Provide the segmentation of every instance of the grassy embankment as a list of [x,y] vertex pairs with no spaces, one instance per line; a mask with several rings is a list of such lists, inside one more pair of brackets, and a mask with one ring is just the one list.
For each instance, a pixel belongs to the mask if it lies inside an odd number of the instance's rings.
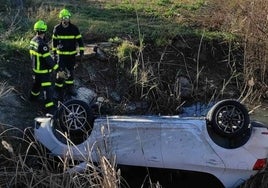
[[[64,5],[73,12],[72,22],[78,24],[86,42],[109,41],[117,42],[118,46],[113,53],[118,56],[120,67],[124,64],[130,62],[131,67],[127,70],[139,88],[144,88],[138,90],[143,96],[151,91],[162,93],[155,82],[147,82],[148,70],[146,70],[146,59],[143,53],[149,44],[158,47],[169,46],[177,35],[188,35],[206,39],[217,38],[225,42],[237,42],[243,49],[243,72],[239,76],[240,81],[238,85],[241,92],[240,99],[249,102],[258,102],[267,95],[267,21],[268,6],[265,0],[253,1],[246,1],[234,0],[230,1],[210,0],[187,0],[183,1],[161,0],[156,0],[148,2],[143,0],[129,1],[118,0],[112,1],[89,1],[83,0],[79,1],[27,1],[23,4],[17,5],[13,3],[22,1],[7,1],[1,0],[0,4],[6,5],[1,7],[0,34],[1,41],[0,46],[0,69],[8,71],[12,74],[30,75],[28,64],[29,60],[27,47],[30,39],[33,35],[32,26],[38,18],[44,19],[48,24],[49,30],[47,36],[51,36],[53,26],[57,23],[58,12]],[[10,183],[30,187],[34,186],[55,187],[82,187],[94,184],[100,187],[118,187],[120,174],[114,171],[114,164],[107,163],[105,157],[99,168],[89,168],[86,174],[79,174],[71,175],[51,173],[48,169],[48,164],[45,159],[40,156],[44,164],[39,170],[33,170],[25,164],[25,155],[21,155],[22,150],[7,143],[1,142],[8,149],[4,152],[8,158],[2,166],[7,166],[12,170],[1,168],[1,186],[5,187]],[[1,74],[1,80],[3,88],[15,86],[17,90],[23,89],[19,85],[26,81],[10,77],[5,74]],[[6,140],[8,134],[3,132],[1,140]],[[66,168],[67,164],[62,158],[62,166]],[[5,93],[7,89],[1,89],[1,95]],[[230,58],[231,52],[226,56]],[[239,78],[235,74],[234,79]],[[198,81],[198,73],[196,76]]]
[[[171,103],[182,103],[180,93],[176,94],[171,89],[165,93],[168,88],[176,87],[177,83],[173,80],[165,89],[163,81],[158,79],[160,70],[151,69],[149,60],[145,54],[146,50],[159,47],[163,51],[172,45],[175,38],[179,36],[196,38],[196,43],[200,43],[200,47],[197,52],[197,57],[193,57],[196,64],[194,68],[196,73],[195,78],[191,78],[192,92],[193,99],[201,96],[197,95],[201,83],[200,76],[203,70],[199,62],[204,41],[212,39],[231,45],[226,53],[225,63],[232,72],[229,79],[224,80],[219,91],[223,93],[230,82],[236,82],[237,89],[240,93],[239,100],[251,103],[260,102],[263,98],[267,98],[267,73],[266,69],[267,61],[266,55],[267,51],[267,18],[266,14],[267,10],[266,4],[262,1],[255,2],[247,1],[207,1],[203,0],[191,1],[154,0],[149,2],[141,1],[67,1],[54,2],[50,1],[26,1],[21,10],[13,9],[10,2],[1,8],[4,12],[0,27],[1,35],[1,64],[12,72],[12,64],[16,65],[17,71],[29,73],[28,65],[29,59],[27,50],[28,42],[33,35],[32,26],[38,18],[44,19],[48,24],[48,37],[50,38],[53,27],[58,21],[58,11],[64,6],[70,9],[73,14],[72,21],[78,25],[87,43],[92,43],[102,41],[112,41],[118,46],[110,53],[118,58],[117,68],[124,68],[124,72],[133,87],[134,94],[141,98],[149,98],[152,103],[155,99],[153,95],[163,99],[170,96]],[[234,52],[238,46],[241,50],[240,55],[242,59],[236,59]],[[239,60],[243,67],[238,72],[236,65]],[[152,105],[162,107],[161,101]],[[23,82],[23,80],[17,80],[17,84]],[[206,98],[216,97],[211,95]],[[160,58],[158,64],[162,64]]]

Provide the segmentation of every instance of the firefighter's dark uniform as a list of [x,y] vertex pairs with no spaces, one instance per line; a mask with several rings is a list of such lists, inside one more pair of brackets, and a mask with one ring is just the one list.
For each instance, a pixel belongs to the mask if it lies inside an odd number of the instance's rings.
[[69,22],[69,26],[65,28],[65,27],[62,26],[62,23],[60,23],[54,27],[52,39],[53,39],[53,46],[52,50],[59,55],[58,56],[59,71],[64,71],[68,70],[69,75],[67,79],[56,78],[56,82],[55,83],[56,89],[60,92],[62,92],[62,88],[66,86],[67,87],[67,91],[73,89],[74,81],[74,69],[76,62],[75,55],[76,57],[77,51],[77,43],[79,47],[80,54],[81,56],[84,52],[84,46],[81,35],[78,28],[73,24]]
[[30,97],[30,99],[34,100],[37,99],[40,94],[41,90],[42,89],[43,89],[45,102],[45,109],[49,109],[53,108],[55,104],[54,103],[52,99],[53,92],[52,90],[51,73],[52,71],[57,69],[59,65],[55,63],[50,54],[48,45],[45,42],[41,37],[37,36],[35,36],[30,42],[30,54],[32,62],[33,77],[34,81],[31,92]]

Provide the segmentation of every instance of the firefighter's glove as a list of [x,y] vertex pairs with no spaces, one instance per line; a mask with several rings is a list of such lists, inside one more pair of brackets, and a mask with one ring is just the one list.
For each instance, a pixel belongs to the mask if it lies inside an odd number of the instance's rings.
[[56,77],[58,78],[56,79],[64,79],[64,80],[68,78],[68,73],[64,71],[60,71],[58,72]]

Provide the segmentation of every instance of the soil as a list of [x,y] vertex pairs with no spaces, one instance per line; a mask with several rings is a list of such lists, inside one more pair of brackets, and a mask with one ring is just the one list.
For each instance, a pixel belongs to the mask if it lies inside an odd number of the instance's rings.
[[[98,45],[105,56],[101,58],[96,54],[85,59],[76,70],[76,74],[80,84],[86,87],[93,89],[98,95],[106,98],[112,108],[109,112],[117,115],[131,113],[123,108],[127,105],[134,102],[140,102],[147,108],[136,108],[135,114],[164,114],[171,115],[180,113],[182,109],[181,107],[191,105],[198,102],[207,103],[226,98],[238,98],[244,85],[242,76],[238,74],[243,72],[242,64],[241,51],[236,49],[230,54],[229,44],[217,41],[205,41],[200,45],[200,39],[196,38],[187,39],[180,36],[171,45],[163,47],[154,47],[149,45],[145,47],[142,53],[132,53],[132,62],[125,62],[120,61],[109,52],[113,46],[107,49],[107,42],[103,48],[101,42]],[[138,61],[136,73],[134,73],[136,59]]]
[[[76,87],[86,87],[94,91],[97,95],[105,98],[108,103],[107,113],[118,114],[130,113],[143,114],[177,114],[181,112],[181,106],[185,106],[199,102],[206,103],[226,98],[238,98],[244,85],[243,81],[243,77],[238,75],[243,72],[242,63],[241,52],[228,44],[221,41],[207,41],[203,40],[200,46],[200,38],[178,36],[171,45],[163,47],[145,46],[142,52],[134,52],[131,54],[132,62],[120,61],[112,51],[117,47],[112,44],[103,42],[86,45],[86,52],[82,61],[78,59],[78,65],[75,71],[76,77],[75,76]],[[1,63],[5,70],[0,75],[1,80],[4,80],[9,83],[26,103],[31,87],[32,80],[31,75],[30,60],[18,52],[7,61]],[[126,110],[125,106],[134,102],[144,106],[143,108],[137,108],[132,112]],[[101,54],[93,51],[94,46],[99,46]],[[138,62],[136,72],[134,71],[136,61]]]

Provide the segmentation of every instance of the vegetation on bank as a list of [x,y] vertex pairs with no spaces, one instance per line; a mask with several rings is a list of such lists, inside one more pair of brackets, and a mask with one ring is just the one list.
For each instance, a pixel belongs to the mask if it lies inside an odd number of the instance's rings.
[[[176,104],[181,103],[180,94],[172,95],[166,87],[161,87],[162,81],[157,72],[150,69],[146,54],[151,48],[165,49],[173,45],[173,41],[179,36],[186,38],[196,38],[199,46],[206,40],[215,40],[219,43],[227,44],[226,63],[232,71],[230,79],[225,81],[222,86],[222,91],[234,79],[240,92],[239,100],[250,103],[259,103],[268,97],[267,87],[268,43],[267,37],[268,17],[268,5],[266,0],[229,0],[225,1],[219,0],[154,0],[150,1],[142,0],[82,0],[78,1],[72,0],[45,1],[37,0],[0,0],[0,16],[0,69],[19,71],[24,75],[30,75],[29,66],[28,44],[33,35],[33,25],[37,19],[44,19],[48,25],[48,36],[50,40],[53,27],[58,21],[58,11],[64,7],[68,8],[73,13],[72,21],[78,25],[87,43],[95,43],[101,41],[109,41],[116,44],[116,48],[111,52],[111,56],[116,57],[118,72],[124,69],[127,78],[129,78],[136,95],[139,94],[141,98],[148,98],[155,102],[153,105],[161,109],[163,104],[153,97],[165,98],[170,97],[170,104]],[[49,162],[44,157],[44,152],[37,156],[43,163],[42,168],[33,172],[25,163],[26,157],[16,154],[22,152],[12,148],[5,140],[11,138],[7,132],[1,132],[2,150],[9,151],[4,155],[9,157],[3,166],[10,166],[14,167],[11,171],[6,169],[1,172],[0,176],[6,178],[6,182],[10,182],[14,184],[20,183],[24,186],[40,185],[48,188],[52,182],[54,187],[82,187],[89,184],[95,183],[96,187],[116,187],[119,183],[120,173],[114,171],[114,164],[109,164],[104,157],[102,166],[96,169],[90,169],[86,176],[79,174],[66,177],[66,174],[52,174],[47,168]],[[13,88],[14,83],[1,71],[0,77],[7,81],[0,85],[0,98]],[[192,88],[197,90],[200,83],[199,77],[202,70],[198,65],[200,54],[197,54],[195,67],[196,73]],[[233,50],[241,55],[242,59],[236,59]],[[68,165],[64,159],[60,159],[64,168]],[[29,140],[29,146],[33,147],[34,140]],[[236,67],[239,60],[239,73]],[[151,187],[158,187],[153,183]],[[5,186],[2,179],[1,185]],[[158,64],[162,63],[160,58]],[[11,177],[13,181],[8,181]],[[112,177],[107,179],[104,177]]]
[[[201,42],[207,40],[216,40],[220,43],[226,43],[230,45],[229,50],[226,55],[226,60],[230,64],[231,70],[237,60],[242,62],[243,70],[238,73],[234,71],[232,79],[236,79],[239,73],[239,89],[241,94],[240,99],[251,103],[260,101],[268,96],[267,89],[267,12],[268,6],[265,0],[253,1],[228,0],[223,2],[219,0],[183,0],[179,1],[171,0],[156,0],[148,2],[143,0],[128,1],[124,0],[107,1],[87,0],[76,1],[68,0],[52,1],[10,0],[8,1],[0,0],[2,5],[1,10],[0,31],[0,53],[1,66],[4,67],[6,63],[19,57],[20,60],[28,61],[28,45],[29,41],[33,35],[32,27],[37,19],[44,19],[48,25],[48,38],[50,39],[53,27],[58,21],[58,13],[61,8],[65,7],[71,10],[72,14],[72,22],[78,24],[86,43],[92,43],[100,41],[113,41],[118,38],[117,43],[118,47],[113,52],[115,56],[119,57],[118,63],[131,63],[127,73],[132,77],[134,82],[140,80],[140,87],[147,84],[142,80],[144,73],[148,74],[148,70],[142,68],[147,63],[144,56],[145,51],[153,45],[154,48],[172,46],[172,43],[176,37],[181,36],[195,37]],[[240,54],[243,58],[238,60],[233,59],[232,51],[237,49],[238,46],[241,49]],[[157,88],[153,83],[147,89]],[[193,88],[197,88],[198,82],[193,84]]]

